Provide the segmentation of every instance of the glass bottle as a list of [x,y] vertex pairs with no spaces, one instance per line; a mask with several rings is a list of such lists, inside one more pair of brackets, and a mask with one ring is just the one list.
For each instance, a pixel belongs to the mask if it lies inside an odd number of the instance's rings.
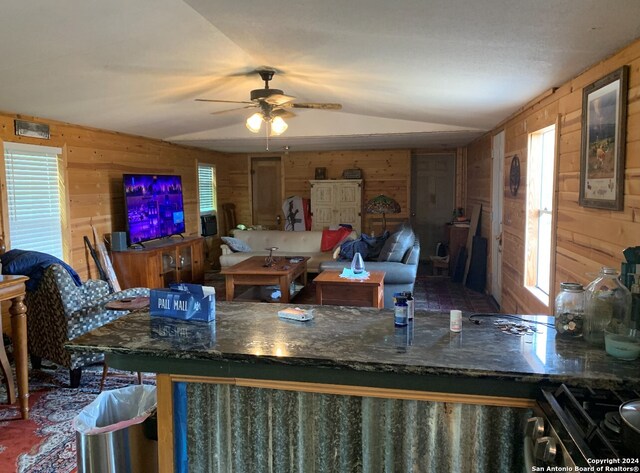
[[555,300],[554,312],[555,320],[555,327],[558,336],[570,338],[578,338],[583,336],[584,300],[584,290],[582,284],[567,282],[560,283],[560,291]]
[[356,252],[352,260],[351,265],[351,271],[355,274],[360,274],[364,272],[365,268],[364,262],[362,257],[360,253]]
[[622,320],[613,317],[605,329],[605,349],[608,354],[619,359],[630,361],[637,359],[640,355],[640,338],[637,329],[637,320],[634,315],[634,302],[637,307],[637,297],[640,292],[636,279],[631,287],[629,309]]
[[403,293],[394,293],[394,322],[395,326],[406,326],[408,323],[408,307],[406,299]]
[[616,327],[625,321],[630,319],[631,301],[631,292],[618,280],[618,271],[614,268],[602,267],[598,277],[588,285],[585,291],[585,316],[583,333],[586,341],[593,345],[604,346],[605,342],[605,328],[611,324]]

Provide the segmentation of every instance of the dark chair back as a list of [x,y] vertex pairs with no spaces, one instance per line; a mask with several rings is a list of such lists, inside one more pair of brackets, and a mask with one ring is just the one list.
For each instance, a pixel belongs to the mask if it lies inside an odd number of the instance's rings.
[[235,208],[235,204],[231,203],[222,204],[223,216],[224,232],[220,235],[229,235],[231,230],[237,227]]

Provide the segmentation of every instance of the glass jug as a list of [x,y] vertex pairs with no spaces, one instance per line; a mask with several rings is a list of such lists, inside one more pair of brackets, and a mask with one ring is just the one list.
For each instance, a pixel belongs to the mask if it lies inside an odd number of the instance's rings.
[[616,327],[630,320],[631,306],[631,293],[618,279],[618,271],[614,268],[602,267],[597,278],[588,285],[585,291],[585,316],[583,333],[586,341],[592,345],[605,346],[605,328],[611,325]]
[[555,315],[555,327],[558,336],[570,338],[578,338],[583,336],[584,308],[584,290],[582,284],[567,282],[563,282],[560,286],[560,291],[555,300],[554,317]]

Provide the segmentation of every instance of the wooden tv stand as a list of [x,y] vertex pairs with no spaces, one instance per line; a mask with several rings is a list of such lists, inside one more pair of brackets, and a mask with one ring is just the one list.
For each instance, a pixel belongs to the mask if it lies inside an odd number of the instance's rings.
[[163,288],[174,282],[202,283],[204,278],[203,237],[188,237],[179,240],[173,239],[145,242],[145,248],[129,249],[125,251],[113,251],[111,255],[115,272],[123,289],[134,287]]

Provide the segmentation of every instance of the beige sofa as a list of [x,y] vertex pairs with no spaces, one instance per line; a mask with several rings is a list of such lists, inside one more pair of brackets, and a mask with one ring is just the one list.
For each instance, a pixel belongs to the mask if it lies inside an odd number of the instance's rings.
[[[333,260],[333,251],[321,252],[321,245],[322,231],[302,231],[298,232],[290,231],[264,230],[235,230],[233,236],[244,241],[253,250],[248,252],[234,252],[225,244],[221,245],[222,253],[220,257],[220,264],[223,269],[238,263],[252,256],[266,256],[270,253],[266,248],[275,247],[279,249],[272,254],[276,256],[303,256],[311,258],[307,261],[307,271],[314,273],[319,272],[320,263]],[[349,238],[355,238],[357,234],[353,231]]]

